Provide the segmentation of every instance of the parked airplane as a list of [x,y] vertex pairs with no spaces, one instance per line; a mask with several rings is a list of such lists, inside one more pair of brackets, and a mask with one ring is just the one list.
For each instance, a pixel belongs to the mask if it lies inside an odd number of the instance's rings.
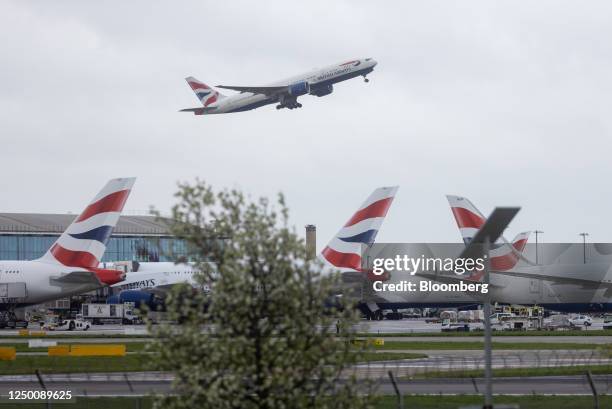
[[[470,200],[464,197],[451,195],[447,195],[447,199],[463,240],[466,245],[468,245],[476,233],[485,223],[486,219]],[[491,269],[495,271],[506,271],[511,269],[516,266],[526,245],[531,231],[519,233],[510,244],[503,236],[495,243],[491,246],[490,255]]]
[[[362,271],[357,272],[361,265],[361,246],[372,244],[397,191],[397,187],[384,187],[375,190],[324,249],[321,254],[322,260],[335,271],[343,271],[348,275],[355,274],[359,277],[364,276]],[[112,285],[121,291],[111,298],[109,302],[116,303],[130,302],[150,304],[156,295],[162,296],[171,286],[181,283],[186,283],[205,292],[211,290],[207,285],[199,283],[195,276],[197,269],[193,263],[154,262],[139,262],[132,265],[124,281]],[[107,268],[114,268],[110,263]]]
[[230,86],[220,85],[216,88],[230,89],[241,93],[227,97],[216,90],[192,77],[187,77],[186,80],[202,104],[202,107],[181,109],[181,112],[192,112],[196,115],[229,113],[246,111],[278,102],[277,109],[287,108],[291,109],[303,107],[301,103],[297,102],[297,97],[308,94],[320,97],[333,93],[333,84],[363,75],[365,81],[368,82],[367,75],[372,72],[377,62],[371,58],[352,60],[312,71],[264,86]]
[[125,274],[116,270],[99,268],[99,261],[105,252],[107,243],[131,191],[135,178],[111,179],[51,247],[41,258],[31,261],[0,261],[0,310],[13,312],[15,308],[36,304],[90,291],[106,285],[111,285],[123,280]]
[[[526,237],[521,233],[511,247],[503,238],[491,247],[491,273],[489,281],[491,286],[491,296],[494,301],[505,304],[539,305],[552,310],[571,312],[599,312],[612,310],[612,259],[609,253],[597,251],[596,245],[588,263],[584,263],[582,259],[583,245],[563,244],[548,244],[546,248],[546,257],[543,263],[536,264],[525,256]],[[468,245],[478,229],[483,226],[486,220],[474,205],[466,198],[455,196],[447,196],[448,200],[465,243]],[[456,282],[465,278],[451,275],[434,277],[437,281],[448,282]],[[467,278],[480,280],[483,272],[479,272],[476,276]],[[421,274],[422,277],[433,277],[428,274]]]
[[[163,298],[168,290],[173,286],[180,283],[184,283],[203,291],[209,291],[210,289],[208,285],[200,283],[196,276],[198,270],[194,263],[154,262],[137,262],[133,263],[124,280],[110,286],[119,291],[107,299],[107,303],[113,304],[118,303],[133,302],[138,308],[142,302],[154,308],[156,304],[161,304]],[[107,268],[117,268],[110,263],[108,263]]]

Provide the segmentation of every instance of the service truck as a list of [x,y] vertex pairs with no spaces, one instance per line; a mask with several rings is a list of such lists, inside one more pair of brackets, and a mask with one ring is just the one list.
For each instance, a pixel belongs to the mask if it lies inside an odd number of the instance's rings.
[[135,314],[133,303],[126,303],[122,304],[82,304],[82,314],[83,319],[91,321],[94,324],[100,325],[106,323],[111,323],[134,324],[140,323],[141,320],[139,316]]

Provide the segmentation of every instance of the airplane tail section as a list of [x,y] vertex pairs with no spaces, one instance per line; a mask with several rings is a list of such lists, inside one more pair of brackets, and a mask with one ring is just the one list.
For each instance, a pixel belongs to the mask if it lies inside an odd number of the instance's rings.
[[185,79],[200,101],[205,108],[221,99],[226,97],[220,93],[216,90],[202,82],[193,77],[187,77]]
[[486,219],[472,203],[469,199],[463,197],[451,195],[447,195],[447,199],[456,222],[462,236],[463,241],[467,245],[471,240],[479,229],[484,225]]
[[73,267],[83,268],[94,271],[97,267],[106,249],[106,245],[113,229],[116,225],[133,186],[136,178],[121,178],[110,180],[76,219],[70,225],[39,261]]
[[341,271],[362,271],[362,245],[370,245],[374,243],[377,234],[392,203],[398,188],[399,187],[382,187],[375,190],[321,252],[322,257],[325,261]]
[[526,246],[528,240],[531,233],[531,231],[526,231],[528,232],[522,232],[516,235],[516,236],[512,241],[512,245],[515,249],[517,252],[522,253]]
[[[474,236],[487,220],[470,200],[464,197],[452,195],[447,195],[447,199],[451,208],[452,212],[465,244],[468,245]],[[521,254],[527,242],[530,232],[523,232],[516,236],[512,243],[508,243],[502,236],[496,243],[491,243],[490,256],[491,269],[494,271],[506,271],[512,269],[518,262],[521,258]]]

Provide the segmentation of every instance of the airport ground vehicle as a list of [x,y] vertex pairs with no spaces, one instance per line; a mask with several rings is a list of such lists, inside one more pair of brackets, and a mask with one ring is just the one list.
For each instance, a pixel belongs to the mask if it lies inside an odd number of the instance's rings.
[[603,329],[606,330],[612,330],[612,315],[608,315],[610,314],[604,316]]
[[123,304],[82,304],[82,317],[86,320],[90,320],[94,324],[114,323],[131,324],[136,324],[142,322],[139,316],[135,314],[133,303],[125,303]]
[[67,330],[71,331],[76,330],[80,330],[87,331],[91,327],[91,323],[79,317],[75,319],[70,319],[62,320],[52,329],[57,330]]
[[576,327],[572,324],[567,316],[559,314],[560,315],[552,315],[549,320],[544,321],[544,329],[548,330],[567,329],[571,329]]
[[441,331],[444,332],[469,332],[470,328],[469,324],[465,323],[452,322],[452,320],[450,319],[444,319],[442,324]]
[[13,329],[18,328],[28,328],[28,321],[25,320],[21,320],[16,317],[14,313],[7,311],[0,311],[0,328],[9,328]]
[[463,322],[480,322],[484,321],[484,311],[482,310],[464,310],[462,311],[458,311],[457,316],[457,320]]
[[504,319],[513,317],[513,315],[514,314],[501,312],[502,313],[495,313],[490,316],[490,321],[492,325],[494,325],[501,324]]
[[592,325],[592,321],[591,317],[584,315],[579,315],[574,317],[569,320],[572,325],[575,326],[582,326],[587,327]]

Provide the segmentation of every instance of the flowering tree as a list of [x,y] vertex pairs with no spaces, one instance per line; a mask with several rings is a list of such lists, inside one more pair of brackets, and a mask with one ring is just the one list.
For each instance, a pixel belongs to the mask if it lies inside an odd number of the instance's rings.
[[[215,192],[204,182],[199,181],[193,185],[181,185],[177,195],[179,202],[173,209],[172,233],[186,242],[189,258],[197,263],[201,272],[199,279],[212,288],[208,293],[181,286],[174,288],[167,300],[168,315],[180,325],[149,326],[156,337],[152,345],[155,369],[173,372],[175,394],[159,398],[156,402],[158,408],[365,408],[371,405],[369,381],[357,380],[350,367],[360,359],[361,350],[352,345],[353,327],[358,317],[353,307],[341,308],[330,302],[339,286],[338,275],[321,275],[322,267],[319,261],[308,259],[305,244],[288,225],[288,211],[282,194],[273,206],[264,197],[253,201],[237,190]],[[211,259],[215,261],[214,268],[207,262]]]

